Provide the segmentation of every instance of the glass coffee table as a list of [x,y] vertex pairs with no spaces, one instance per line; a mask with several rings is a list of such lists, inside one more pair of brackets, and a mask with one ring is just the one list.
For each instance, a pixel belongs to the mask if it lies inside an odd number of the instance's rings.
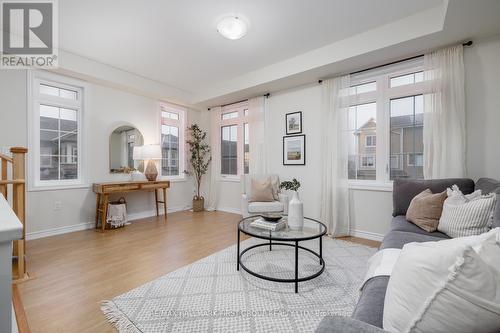
[[[237,262],[237,270],[239,271],[240,267],[253,276],[269,281],[285,283],[294,283],[295,287],[295,293],[298,293],[298,283],[314,279],[323,273],[325,267],[325,263],[322,257],[322,236],[326,234],[326,226],[322,223],[316,220],[309,218],[304,218],[304,227],[300,230],[292,230],[287,227],[278,231],[271,231],[254,227],[250,224],[255,220],[262,216],[252,216],[241,220],[238,225]],[[295,256],[294,279],[277,278],[263,275],[251,270],[244,264],[243,255],[253,249],[265,246],[269,246],[269,251],[272,251],[273,246],[282,246],[293,247]],[[299,249],[310,253],[319,258],[319,270],[315,273],[311,275],[299,278],[299,267],[298,263],[299,257]],[[240,252],[240,232],[252,237],[267,240],[266,242],[250,246]],[[300,241],[319,239],[319,253],[305,247],[299,245]]]

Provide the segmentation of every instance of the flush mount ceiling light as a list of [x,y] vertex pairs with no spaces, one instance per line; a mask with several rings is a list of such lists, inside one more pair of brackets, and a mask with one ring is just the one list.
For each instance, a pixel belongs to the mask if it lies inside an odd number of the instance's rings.
[[239,39],[246,35],[248,28],[248,23],[240,16],[232,15],[230,16],[225,16],[218,20],[217,25],[217,31],[224,37],[228,39],[233,40]]

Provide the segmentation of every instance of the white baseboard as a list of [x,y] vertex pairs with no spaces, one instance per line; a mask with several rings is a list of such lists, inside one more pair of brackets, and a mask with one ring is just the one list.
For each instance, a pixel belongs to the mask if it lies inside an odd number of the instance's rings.
[[[86,230],[94,228],[95,222],[93,221],[91,222],[86,222],[72,225],[53,228],[48,229],[39,231],[30,232],[26,234],[26,240],[31,240],[53,236],[78,231]],[[156,215],[156,211],[154,210],[130,214],[128,215],[129,221],[133,222],[135,220],[151,217]],[[167,209],[167,212],[170,213],[187,210],[188,210],[192,207],[177,206],[179,207],[172,207]],[[163,210],[161,210],[159,215],[162,215]]]
[[237,214],[241,215],[241,210],[239,209],[234,208],[230,207],[217,207],[217,211],[219,211],[231,213]]
[[384,236],[385,235],[381,234],[370,232],[354,229],[350,229],[349,235],[353,236],[371,240],[378,241],[382,241],[382,240]]
[[53,228],[48,229],[39,231],[30,232],[26,234],[26,240],[30,240],[48,237],[63,234],[72,232],[85,230],[94,228],[95,222],[86,222],[72,225]]

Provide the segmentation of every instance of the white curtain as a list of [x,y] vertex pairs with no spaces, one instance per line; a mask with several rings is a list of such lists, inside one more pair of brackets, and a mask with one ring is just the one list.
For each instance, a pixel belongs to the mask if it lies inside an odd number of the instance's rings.
[[209,192],[207,208],[208,211],[213,211],[217,209],[218,197],[219,175],[221,166],[220,143],[220,129],[221,111],[221,107],[213,107],[210,111],[210,140],[211,154],[212,158],[210,172]]
[[260,96],[249,100],[248,120],[249,132],[249,174],[265,174],[268,172],[266,146],[265,144],[266,140],[266,130],[265,126],[266,112],[266,97]]
[[321,148],[322,160],[321,219],[328,227],[328,234],[335,236],[341,236],[348,235],[350,226],[349,219],[348,163],[348,134],[347,130],[348,122],[348,101],[349,75],[322,81],[322,144]]
[[429,85],[428,90],[424,95],[424,125],[423,129],[424,159],[424,175],[425,179],[441,178],[464,177],[466,173],[466,160],[465,98],[464,77],[463,46],[459,45],[433,52],[424,56],[424,79]]

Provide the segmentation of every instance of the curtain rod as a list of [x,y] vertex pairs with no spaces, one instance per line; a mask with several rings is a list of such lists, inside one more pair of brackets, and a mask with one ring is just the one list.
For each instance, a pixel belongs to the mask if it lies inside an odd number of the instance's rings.
[[[411,60],[424,56],[424,54],[419,54],[421,55],[418,55],[407,58],[401,60],[395,61],[381,65],[375,66],[365,69],[349,73],[351,75],[352,75],[356,74],[375,69],[395,64],[402,62]],[[470,46],[474,43],[471,40],[461,44],[464,46]],[[320,84],[324,81],[321,79],[317,81]]]
[[[243,99],[245,100],[242,100],[226,104],[220,106],[221,108],[227,106],[234,104],[240,103],[243,102],[248,101],[248,99]],[[267,93],[261,96],[268,98],[270,97],[270,93]],[[209,106],[208,111],[212,110],[211,109]]]

